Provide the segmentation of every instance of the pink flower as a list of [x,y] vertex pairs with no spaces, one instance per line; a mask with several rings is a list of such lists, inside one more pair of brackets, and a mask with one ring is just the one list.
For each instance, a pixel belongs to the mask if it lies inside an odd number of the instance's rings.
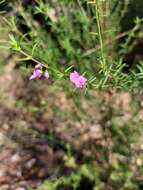
[[82,88],[86,86],[86,82],[87,80],[84,76],[80,75],[77,71],[75,71],[71,73],[70,76],[70,81],[78,88]]
[[47,71],[45,72],[42,71],[42,64],[40,63],[36,65],[34,70],[33,70],[32,74],[29,78],[29,80],[34,80],[42,78],[44,78],[48,79],[49,77],[49,73]]
[[41,63],[37,63],[39,64],[35,65],[35,69],[39,69],[42,68],[42,64]]
[[39,69],[34,69],[33,73],[32,74],[29,79],[29,80],[33,80],[38,79],[42,76],[42,71]]
[[45,71],[44,76],[47,80],[49,78],[49,74],[50,73],[46,72]]

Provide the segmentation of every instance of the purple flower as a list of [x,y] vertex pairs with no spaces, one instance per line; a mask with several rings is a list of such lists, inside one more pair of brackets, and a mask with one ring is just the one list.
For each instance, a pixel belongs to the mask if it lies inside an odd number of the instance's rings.
[[78,78],[79,77],[79,73],[76,71],[75,71],[71,73],[70,76],[70,80],[72,83],[76,83],[75,82]]
[[49,77],[49,73],[47,71],[44,73],[44,76],[47,80]]
[[32,73],[32,74],[29,78],[29,80],[35,80],[40,78],[44,78],[48,79],[49,78],[49,74],[46,70],[45,72],[42,71],[42,67],[43,67],[41,63],[40,63],[36,65],[35,64],[35,68]]
[[39,69],[34,69],[33,73],[32,74],[29,79],[29,80],[33,80],[38,79],[42,76],[42,71]]
[[35,65],[35,69],[39,69],[42,68],[42,64],[41,63],[37,63],[39,64]]
[[75,71],[71,73],[70,76],[70,81],[78,88],[82,88],[86,86],[86,82],[87,80],[84,76],[80,75],[77,71]]

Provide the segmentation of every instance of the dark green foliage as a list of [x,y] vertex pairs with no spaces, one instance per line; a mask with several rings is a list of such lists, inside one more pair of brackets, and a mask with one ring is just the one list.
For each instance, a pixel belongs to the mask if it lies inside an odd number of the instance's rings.
[[[59,106],[53,106],[52,109],[57,115],[65,120],[70,116],[73,116],[75,120],[80,121],[87,115],[87,110],[82,110],[80,99],[83,91],[77,91],[73,93],[73,87],[70,83],[69,78],[70,71],[76,70],[87,77],[88,81],[85,91],[92,89],[96,89],[101,90],[110,88],[111,89],[141,92],[143,83],[143,65],[141,59],[132,58],[127,61],[126,57],[133,49],[135,42],[138,48],[138,37],[142,38],[142,17],[143,13],[141,8],[143,5],[142,1],[110,1],[106,1],[100,0],[93,2],[86,0],[81,0],[33,1],[22,1],[2,2],[0,5],[2,12],[7,6],[14,10],[11,14],[8,9],[2,18],[3,26],[8,28],[9,36],[8,45],[12,53],[16,54],[20,59],[18,63],[27,75],[30,75],[33,66],[39,62],[43,64],[44,70],[48,70],[50,77],[49,81],[50,85],[56,84],[63,87],[65,92],[74,99],[74,103],[78,109],[71,113],[61,111]],[[86,144],[83,144],[83,149],[90,149],[90,156],[84,157],[81,150],[77,150],[74,146],[74,142],[68,145],[64,142],[56,144],[56,137],[52,134],[49,135],[49,145],[56,151],[55,146],[64,151],[65,155],[63,165],[67,172],[65,175],[63,170],[55,180],[48,179],[41,188],[46,186],[50,190],[58,190],[62,189],[69,190],[77,190],[86,188],[86,190],[139,190],[138,181],[132,167],[135,151],[132,145],[136,144],[140,133],[139,126],[136,122],[137,113],[133,110],[132,118],[127,122],[120,126],[116,120],[117,116],[112,106],[107,105],[109,108],[100,121],[101,129],[103,137],[102,142],[90,141]],[[38,105],[33,111],[38,112]],[[45,134],[41,137],[48,138]],[[25,62],[27,66],[27,70],[25,70]],[[90,107],[95,106],[92,99],[93,103]],[[96,106],[101,107],[102,103]],[[88,99],[88,93],[85,93]],[[140,173],[142,176],[142,169]],[[130,66],[131,61],[133,62]]]

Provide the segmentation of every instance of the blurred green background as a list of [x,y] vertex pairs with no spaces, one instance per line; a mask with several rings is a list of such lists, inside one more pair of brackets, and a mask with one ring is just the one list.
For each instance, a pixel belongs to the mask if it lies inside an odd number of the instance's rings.
[[[99,90],[89,85],[88,92],[74,90],[67,79],[61,77],[61,73],[70,66],[82,73],[86,72],[86,77],[96,76],[97,80],[96,85],[102,81],[102,77],[108,73],[100,73],[101,67],[99,63],[101,59],[101,55],[97,30],[97,21],[95,8],[88,0],[56,0],[44,1],[40,0],[6,1],[1,0],[0,5],[0,107],[0,144],[1,148],[0,165],[0,171],[4,171],[0,177],[0,187],[7,190],[15,190],[19,188],[43,190],[47,189],[52,190],[139,190],[143,189],[143,143],[142,139],[143,129],[143,105],[142,82],[143,70],[142,65],[143,41],[142,32],[143,4],[142,0],[123,0],[119,1],[113,0],[103,1],[99,0],[100,20],[105,50],[106,59],[109,67],[113,63],[113,70],[107,82],[107,88]],[[51,78],[50,80],[29,81],[28,78],[35,63],[32,59],[27,59],[17,51],[12,49],[9,35],[15,38],[17,47],[21,47],[25,52],[44,63],[49,65],[55,72],[49,71]],[[121,68],[125,63],[125,68],[118,77],[117,67]],[[20,167],[21,176],[11,173],[10,171],[18,172]],[[9,159],[10,166],[7,166],[3,161]],[[18,155],[19,161],[14,164],[17,158],[12,156]],[[131,91],[129,88],[129,83],[133,83]],[[56,78],[56,82],[52,81]],[[116,89],[116,85],[120,87]],[[7,155],[6,159],[3,155]],[[9,176],[8,180],[5,176]]]

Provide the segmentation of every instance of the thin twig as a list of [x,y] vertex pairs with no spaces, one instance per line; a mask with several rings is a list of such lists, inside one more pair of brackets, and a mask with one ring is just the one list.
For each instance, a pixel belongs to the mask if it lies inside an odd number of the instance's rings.
[[31,60],[38,64],[40,64],[47,68],[48,68],[48,67],[47,63],[46,65],[42,63],[28,54],[21,49],[20,52],[22,54],[28,58],[30,59],[28,60]]

